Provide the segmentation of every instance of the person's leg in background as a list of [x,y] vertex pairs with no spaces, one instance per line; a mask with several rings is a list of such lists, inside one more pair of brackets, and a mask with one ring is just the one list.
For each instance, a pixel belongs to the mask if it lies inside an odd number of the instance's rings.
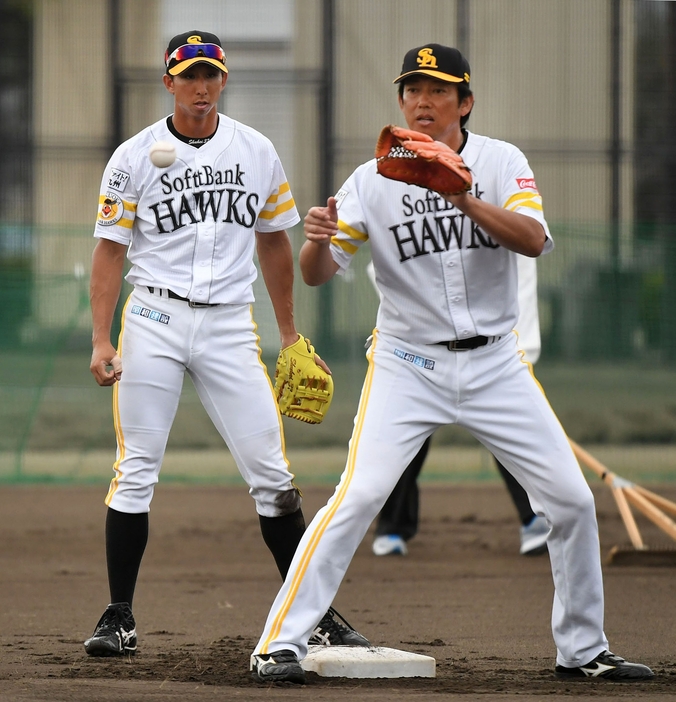
[[[406,543],[417,534],[419,522],[419,490],[417,481],[428,453],[431,441],[430,436],[404,472],[380,513],[376,524],[374,540],[372,546],[373,553],[378,556],[389,555],[407,555]],[[543,554],[547,549],[546,543],[549,527],[544,517],[539,517],[533,512],[527,493],[507,470],[495,459],[496,465],[504,481],[521,521],[520,536],[520,554],[531,556]]]
[[544,517],[537,516],[533,511],[527,494],[525,490],[497,459],[495,459],[496,465],[504,481],[519,515],[522,525],[520,531],[520,554],[531,556],[543,554],[547,551],[546,541],[550,529]]
[[419,491],[417,481],[430,447],[431,437],[428,437],[401,477],[381,511],[376,524],[375,536],[372,548],[375,555],[407,555],[406,541],[410,540],[417,533],[419,520]]

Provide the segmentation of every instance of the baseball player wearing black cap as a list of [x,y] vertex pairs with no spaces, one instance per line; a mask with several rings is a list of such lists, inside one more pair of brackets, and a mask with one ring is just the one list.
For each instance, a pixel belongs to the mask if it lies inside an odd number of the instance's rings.
[[429,43],[406,52],[399,77],[399,105],[407,126],[459,152],[474,176],[472,191],[446,197],[378,174],[375,159],[359,166],[325,207],[312,207],[305,219],[306,240],[299,257],[305,283],[318,286],[347,269],[360,246],[368,239],[381,300],[368,358],[369,363],[344,471],[332,497],[307,528],[251,658],[251,670],[257,680],[304,680],[299,660],[305,656],[314,620],[332,600],[360,542],[401,475],[428,436],[440,425],[456,424],[469,430],[513,475],[527,491],[536,513],[544,516],[552,529],[547,540],[555,589],[552,628],[557,651],[555,675],[565,679],[645,680],[654,676],[647,666],[627,662],[611,653],[603,628],[603,588],[594,500],[562,428],[520,352],[514,328],[518,314],[516,253],[534,258],[554,247],[534,177],[525,156],[512,144],[470,133],[465,127],[473,107],[469,64],[457,49]]
[[[217,103],[229,77],[224,51],[217,35],[196,30],[173,37],[166,50],[164,85],[174,97],[174,112],[120,145],[107,164],[102,182],[91,278],[93,341],[91,371],[100,386],[113,386],[113,406],[117,448],[114,477],[107,495],[106,550],[111,603],[84,644],[87,653],[98,657],[135,652],[137,639],[132,603],[136,581],[148,536],[148,512],[186,373],[191,377],[204,407],[230,450],[256,504],[263,536],[283,577],[305,528],[300,495],[286,461],[282,423],[272,386],[263,363],[252,314],[255,249],[277,320],[283,348],[298,341],[293,315],[293,256],[286,229],[300,221],[282,165],[271,142],[265,136],[217,111]],[[329,607],[316,619],[315,644],[368,645],[367,640],[337,618]],[[134,288],[124,307],[117,350],[110,341],[111,325],[119,295],[125,256],[131,264],[126,278]],[[177,159],[164,168],[155,167],[149,157],[151,147],[162,140]]]

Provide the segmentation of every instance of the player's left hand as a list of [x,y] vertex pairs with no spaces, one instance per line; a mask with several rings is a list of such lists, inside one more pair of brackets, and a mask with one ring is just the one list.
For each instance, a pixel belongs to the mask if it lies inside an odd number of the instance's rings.
[[[301,335],[294,331],[292,334],[283,334],[281,337],[281,345],[282,349],[292,346],[301,338]],[[322,358],[319,355],[315,353],[314,359],[316,364],[325,371],[328,375],[332,375],[332,373],[328,366]]]
[[277,360],[274,389],[281,414],[313,425],[322,422],[330,406],[333,394],[333,380],[327,366],[315,351],[309,340],[300,335],[298,339],[293,345],[281,349]]
[[332,373],[330,369],[324,360],[317,354],[315,354],[315,358],[314,359],[316,364],[325,371],[328,375],[332,375]]
[[432,190],[444,196],[464,193],[472,188],[472,175],[461,156],[443,142],[435,141],[426,134],[388,124],[381,132],[376,147],[377,171],[385,177]]

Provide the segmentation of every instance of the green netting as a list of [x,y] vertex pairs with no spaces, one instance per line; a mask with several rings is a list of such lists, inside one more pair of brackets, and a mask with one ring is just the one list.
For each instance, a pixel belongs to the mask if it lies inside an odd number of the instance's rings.
[[[538,262],[543,353],[535,371],[568,433],[578,441],[612,457],[614,471],[654,481],[672,480],[676,446],[676,374],[663,311],[670,305],[664,265],[666,254],[657,255],[655,241],[650,241],[651,256],[630,230],[622,232],[622,260],[612,262],[608,227],[558,224],[553,227],[557,248]],[[98,387],[89,373],[90,333],[87,273],[81,265],[68,274],[44,273],[21,265],[2,278],[4,326],[0,353],[0,479],[4,481],[39,480],[108,480],[115,450],[110,389]],[[308,469],[316,479],[332,480],[340,473],[365,370],[364,343],[374,324],[377,299],[365,272],[369,252],[359,251],[350,275],[332,282],[329,302],[331,347],[321,339],[327,320],[318,316],[319,291],[296,282],[297,324],[312,339],[335,371],[336,395],[328,420],[315,428],[285,419],[289,452],[303,450],[313,459]],[[233,462],[205,413],[188,378],[170,440],[163,476],[177,480],[239,480]],[[433,445],[443,451],[427,472],[431,479],[493,479],[494,471],[469,435],[453,427],[439,429]],[[274,363],[278,340],[274,317],[262,283],[257,281],[255,313],[268,367]],[[42,235],[58,250],[88,248],[90,255],[93,242],[88,232],[66,229],[35,234],[37,249]],[[297,232],[294,238],[296,249],[301,242]]]
[[[543,353],[535,370],[570,436],[613,461],[612,469],[652,480],[671,480],[676,418],[676,218],[672,188],[676,91],[672,34],[676,21],[676,3],[584,0],[507,3],[502,0],[326,1],[271,0],[192,3],[189,7],[174,0],[85,3],[14,0],[0,4],[0,34],[6,54],[0,74],[0,480],[107,480],[115,452],[110,390],[97,387],[89,373],[90,327],[87,298],[92,225],[102,168],[116,144],[171,111],[172,102],[161,81],[161,58],[168,38],[190,26],[209,27],[223,38],[231,71],[220,109],[270,137],[279,153],[301,214],[336,190],[356,165],[372,157],[375,138],[384,123],[401,121],[393,84],[404,50],[431,40],[460,46],[470,60],[476,100],[469,129],[515,143],[525,152],[535,172],[558,248],[538,264]],[[289,450],[303,450],[295,461],[331,481],[340,471],[365,369],[363,344],[374,323],[377,298],[365,274],[369,248],[364,246],[348,275],[316,290],[297,284],[296,323],[333,367],[337,394],[328,420],[317,428],[286,422]],[[187,380],[163,470],[164,479],[237,480],[235,468]],[[495,473],[483,453],[461,431],[442,429],[434,438],[441,459],[429,464],[426,475],[486,480]],[[273,363],[279,339],[263,285],[257,284],[255,310],[266,360]],[[71,81],[62,66],[87,65],[86,81]],[[297,251],[303,238],[299,228],[292,233]],[[144,27],[140,42],[134,27]]]

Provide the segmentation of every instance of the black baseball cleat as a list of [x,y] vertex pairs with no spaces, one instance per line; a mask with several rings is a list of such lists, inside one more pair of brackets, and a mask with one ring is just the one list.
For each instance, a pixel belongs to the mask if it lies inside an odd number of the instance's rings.
[[92,636],[83,643],[86,653],[92,656],[101,656],[132,655],[136,652],[137,644],[137,639],[135,627],[135,621],[129,604],[125,602],[109,604],[99,621]]
[[308,644],[311,645],[334,646],[354,646],[371,647],[370,642],[353,628],[336,610],[331,607],[321,620],[311,635]]
[[608,651],[604,651],[589,663],[583,666],[572,668],[556,665],[555,670],[555,676],[560,679],[569,680],[591,678],[622,682],[649,680],[655,677],[653,671],[648,667],[642,664],[627,662],[622,658]]
[[301,666],[297,656],[293,651],[284,649],[270,654],[255,654],[251,655],[250,668],[253,678],[258,682],[264,683],[275,682],[288,682],[300,684],[305,684],[306,680],[305,672]]

